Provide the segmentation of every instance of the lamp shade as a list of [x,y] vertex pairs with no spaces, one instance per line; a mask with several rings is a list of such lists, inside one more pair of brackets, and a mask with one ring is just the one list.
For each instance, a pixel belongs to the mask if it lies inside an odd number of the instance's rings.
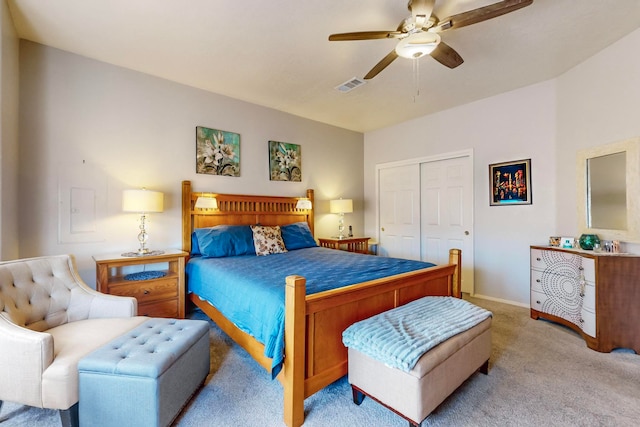
[[307,210],[308,210],[312,209],[312,204],[310,200],[308,199],[299,199],[296,204],[296,209]]
[[122,208],[124,212],[150,213],[153,212],[163,212],[163,192],[152,191],[144,189],[136,189],[134,190],[123,190],[123,197]]
[[353,212],[353,204],[351,199],[339,199],[335,200],[330,200],[330,213],[349,213]]
[[214,197],[198,197],[194,206],[195,208],[202,209],[217,209],[217,199]]

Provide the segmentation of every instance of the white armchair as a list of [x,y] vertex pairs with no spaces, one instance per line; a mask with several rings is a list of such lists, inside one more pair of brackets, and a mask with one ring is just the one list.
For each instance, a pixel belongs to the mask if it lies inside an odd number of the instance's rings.
[[0,262],[0,409],[4,400],[31,406],[60,410],[60,416],[63,426],[78,426],[78,361],[87,354],[144,322],[147,318],[137,315],[137,304],[134,298],[113,296],[97,292],[86,285],[79,276],[73,255],[61,255]]

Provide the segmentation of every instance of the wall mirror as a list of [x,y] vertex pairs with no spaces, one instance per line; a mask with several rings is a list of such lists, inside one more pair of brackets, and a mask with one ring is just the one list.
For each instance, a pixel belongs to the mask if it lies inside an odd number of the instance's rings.
[[640,242],[640,206],[638,202],[640,187],[640,137],[579,151],[577,157],[578,219],[580,232],[596,234],[602,239],[632,242]]

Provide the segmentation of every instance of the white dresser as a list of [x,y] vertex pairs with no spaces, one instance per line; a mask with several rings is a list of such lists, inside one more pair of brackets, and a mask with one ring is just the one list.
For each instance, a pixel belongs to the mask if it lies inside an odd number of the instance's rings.
[[530,246],[530,297],[531,317],[536,319],[540,317],[561,323],[575,330],[582,335],[590,348],[607,353],[615,348],[631,348],[640,354],[640,262],[640,257],[620,254],[605,254],[588,251],[539,246]]

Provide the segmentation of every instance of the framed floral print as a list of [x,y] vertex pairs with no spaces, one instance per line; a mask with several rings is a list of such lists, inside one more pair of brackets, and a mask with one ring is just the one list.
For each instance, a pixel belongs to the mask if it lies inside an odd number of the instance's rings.
[[196,129],[196,173],[240,177],[240,135],[236,133],[230,132],[198,126]]
[[301,149],[300,145],[275,141],[269,141],[269,160],[270,180],[275,181],[286,181],[301,182]]
[[522,160],[499,163],[489,165],[490,195],[490,206],[515,205],[532,204],[531,180],[530,167],[531,159]]

